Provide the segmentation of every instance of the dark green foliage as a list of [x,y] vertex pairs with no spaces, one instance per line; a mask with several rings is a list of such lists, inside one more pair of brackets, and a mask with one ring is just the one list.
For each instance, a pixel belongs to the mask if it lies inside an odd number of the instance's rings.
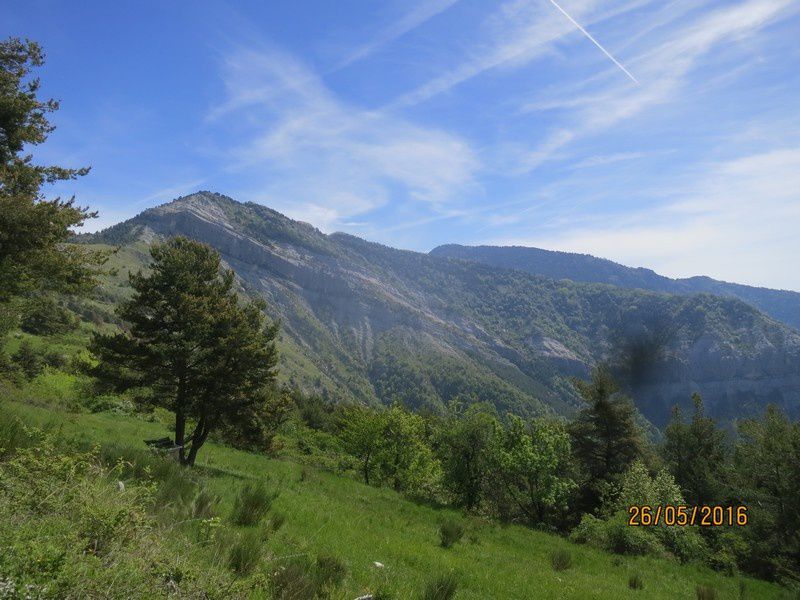
[[636,411],[630,399],[620,394],[618,386],[607,369],[598,366],[592,373],[590,381],[575,380],[575,386],[585,403],[571,427],[574,452],[585,474],[581,487],[581,508],[588,513],[599,506],[601,498],[610,483],[624,472],[635,460],[643,455],[644,444],[640,430],[636,423]]
[[568,569],[572,566],[572,555],[568,550],[564,549],[555,550],[551,555],[551,565],[554,571],[562,571]]
[[473,404],[461,415],[453,415],[446,419],[442,427],[439,453],[442,458],[445,485],[453,496],[455,504],[470,510],[474,509],[487,494],[490,485],[491,477],[493,444],[499,427],[493,407],[483,404]]
[[268,385],[254,392],[252,402],[244,415],[234,420],[225,421],[221,426],[217,438],[227,444],[236,448],[253,452],[274,453],[273,443],[278,430],[289,418],[292,406],[292,402],[287,392],[273,385]]
[[11,359],[19,368],[28,379],[32,379],[41,373],[44,367],[44,361],[40,351],[39,353],[27,339],[22,341],[16,353],[12,355]]
[[443,548],[449,548],[462,539],[465,530],[462,524],[453,520],[448,520],[441,524],[439,528],[440,544]]
[[709,586],[703,585],[696,585],[696,594],[697,600],[716,600],[717,596],[715,589]]
[[263,550],[264,541],[261,532],[257,530],[246,530],[238,535],[236,539],[230,547],[227,558],[227,565],[231,570],[239,575],[245,575],[250,573],[260,561]]
[[62,353],[54,350],[48,350],[43,354],[42,359],[46,365],[55,369],[59,369],[67,365],[68,361],[68,357]]
[[72,179],[86,174],[89,170],[35,165],[32,155],[23,153],[30,147],[43,143],[54,128],[48,120],[48,114],[58,109],[58,101],[38,99],[40,80],[31,76],[32,71],[44,63],[44,54],[40,46],[34,42],[11,38],[0,43],[0,177],[0,303],[4,303],[28,291],[53,290],[72,292],[82,291],[94,285],[97,265],[103,262],[103,254],[90,248],[64,244],[72,234],[72,229],[95,215],[75,205],[73,201],[44,200],[40,189],[43,184]]
[[276,491],[269,489],[264,481],[260,481],[254,484],[250,483],[245,484],[241,489],[235,500],[231,514],[231,521],[237,525],[248,526],[259,524],[267,514],[274,500],[278,494]]
[[644,589],[644,582],[641,576],[637,573],[636,573],[629,576],[628,583],[628,587],[633,590],[640,590]]
[[680,410],[676,408],[672,420],[664,432],[664,442],[663,453],[664,459],[679,486],[687,503],[693,505],[709,505],[721,500],[728,475],[727,468],[729,454],[725,432],[718,428],[715,421],[705,415],[702,400],[698,394],[694,394],[692,399],[695,407],[690,423],[684,423]]
[[737,488],[748,506],[749,524],[743,531],[750,546],[749,555],[741,566],[761,576],[792,582],[800,581],[800,492],[800,423],[792,422],[776,407],[770,405],[762,419],[742,421],[739,426],[740,440],[735,449],[735,473]]
[[62,334],[76,329],[80,322],[72,312],[49,297],[44,295],[39,295],[25,301],[20,322],[20,328],[25,332],[38,335],[53,335]]
[[430,581],[426,586],[422,595],[422,600],[450,600],[455,597],[458,587],[458,578],[452,572],[447,574],[438,576]]
[[[118,390],[137,389],[146,403],[168,409],[175,413],[175,440],[182,464],[193,465],[198,451],[213,430],[223,430],[241,425],[246,429],[263,417],[265,389],[274,380],[277,357],[274,342],[278,325],[267,327],[262,312],[263,304],[252,302],[242,305],[234,289],[234,273],[221,270],[220,255],[208,246],[183,238],[175,238],[165,243],[153,245],[151,251],[153,262],[148,274],[130,274],[134,296],[120,305],[117,313],[127,325],[126,331],[111,335],[96,334],[91,347],[100,362],[92,372],[104,383]],[[194,421],[194,429],[188,436],[185,429],[189,420]]]

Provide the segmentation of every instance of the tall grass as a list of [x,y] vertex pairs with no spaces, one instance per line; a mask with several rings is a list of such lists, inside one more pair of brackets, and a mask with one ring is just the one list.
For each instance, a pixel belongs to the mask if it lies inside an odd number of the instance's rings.
[[247,483],[241,489],[234,502],[231,514],[231,520],[234,524],[242,526],[250,526],[255,525],[261,522],[268,512],[273,502],[278,495],[276,491],[269,489],[264,481],[260,481],[256,483]]
[[436,577],[426,585],[422,595],[423,600],[450,600],[455,597],[458,587],[458,580],[454,573],[450,573]]
[[262,534],[257,530],[247,530],[240,534],[230,547],[227,559],[227,566],[234,572],[239,575],[244,575],[249,574],[253,570],[260,560],[263,552],[264,540]]

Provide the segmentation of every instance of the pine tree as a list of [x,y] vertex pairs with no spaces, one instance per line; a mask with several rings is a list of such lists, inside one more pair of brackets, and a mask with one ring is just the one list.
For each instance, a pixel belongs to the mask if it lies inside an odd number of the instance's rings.
[[43,143],[54,128],[47,116],[59,108],[56,100],[40,100],[37,96],[40,85],[39,79],[31,77],[31,71],[44,63],[42,48],[34,42],[12,38],[0,43],[0,303],[6,303],[27,291],[44,289],[71,292],[84,291],[94,284],[97,268],[106,258],[106,254],[78,244],[64,244],[72,234],[72,229],[96,214],[75,205],[74,200],[46,200],[40,191],[44,184],[73,179],[89,172],[87,168],[74,169],[34,164],[32,155],[23,153],[26,148]]
[[[277,357],[274,341],[278,324],[266,327],[262,304],[254,302],[241,304],[233,288],[234,274],[229,270],[221,270],[219,254],[209,246],[181,237],[151,247],[152,264],[148,274],[130,274],[130,283],[135,295],[119,307],[118,313],[125,324],[123,332],[107,335],[96,334],[90,347],[100,361],[93,373],[103,382],[118,390],[134,388],[142,402],[167,409],[175,413],[175,444],[181,447],[180,459],[183,464],[193,465],[200,448],[214,429],[252,423],[252,412],[264,404],[263,388],[274,380]],[[193,424],[193,431],[187,435],[187,424]]]
[[725,432],[717,427],[716,422],[705,414],[702,399],[696,392],[692,398],[694,405],[694,412],[691,420],[688,424],[684,422],[680,410],[676,407],[672,420],[665,430],[663,453],[666,463],[682,491],[687,502],[694,505],[711,504],[723,500],[723,487],[727,477],[727,448]]
[[36,351],[27,339],[22,341],[16,353],[11,358],[12,360],[29,380],[34,378],[42,372],[44,364],[41,354]]
[[636,411],[630,399],[620,393],[618,385],[605,367],[597,367],[593,372],[589,381],[575,380],[574,384],[586,404],[572,424],[571,429],[573,451],[584,473],[586,479],[581,488],[581,503],[585,511],[592,511],[598,507],[610,484],[628,469],[632,463],[643,455],[644,443],[640,430],[636,423]]

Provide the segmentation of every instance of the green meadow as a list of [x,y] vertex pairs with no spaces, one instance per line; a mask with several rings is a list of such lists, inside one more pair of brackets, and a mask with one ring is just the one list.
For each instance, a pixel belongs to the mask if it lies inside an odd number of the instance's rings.
[[[335,556],[344,566],[344,578],[329,594],[332,598],[353,598],[379,590],[389,598],[422,598],[426,587],[435,577],[451,574],[457,582],[457,599],[511,598],[696,598],[698,585],[712,590],[716,598],[788,598],[779,586],[748,578],[724,575],[700,566],[680,564],[674,560],[612,555],[545,533],[513,525],[503,525],[461,515],[457,511],[411,502],[390,489],[370,487],[352,479],[303,465],[288,458],[274,459],[210,443],[201,456],[195,476],[201,485],[219,499],[213,513],[220,516],[220,528],[242,533],[248,529],[228,522],[236,496],[244,485],[263,479],[278,494],[270,509],[270,514],[281,515],[282,526],[268,536],[254,573],[272,571],[301,557]],[[113,413],[80,413],[4,400],[5,419],[13,415],[26,423],[55,433],[60,440],[84,448],[98,446],[117,456],[140,456],[146,439],[169,435],[165,424]],[[446,520],[460,520],[466,532],[462,540],[447,549],[439,544],[439,526]],[[195,556],[194,560],[214,562],[208,553],[194,551],[192,534],[188,530],[170,542],[175,549]],[[556,571],[551,564],[553,553],[565,549],[571,557],[570,567]],[[634,575],[643,583],[642,589],[632,589],[629,584]],[[269,597],[269,591],[259,592],[255,585],[249,597]],[[168,488],[159,501],[170,503]],[[126,485],[137,486],[135,476]]]

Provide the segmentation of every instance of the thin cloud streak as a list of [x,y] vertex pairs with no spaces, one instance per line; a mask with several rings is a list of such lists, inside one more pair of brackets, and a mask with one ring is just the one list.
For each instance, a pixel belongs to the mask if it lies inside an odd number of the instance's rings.
[[424,0],[413,9],[386,28],[375,38],[369,42],[359,47],[342,60],[334,67],[333,71],[342,69],[371,55],[381,48],[387,45],[419,27],[456,4],[460,0]]

